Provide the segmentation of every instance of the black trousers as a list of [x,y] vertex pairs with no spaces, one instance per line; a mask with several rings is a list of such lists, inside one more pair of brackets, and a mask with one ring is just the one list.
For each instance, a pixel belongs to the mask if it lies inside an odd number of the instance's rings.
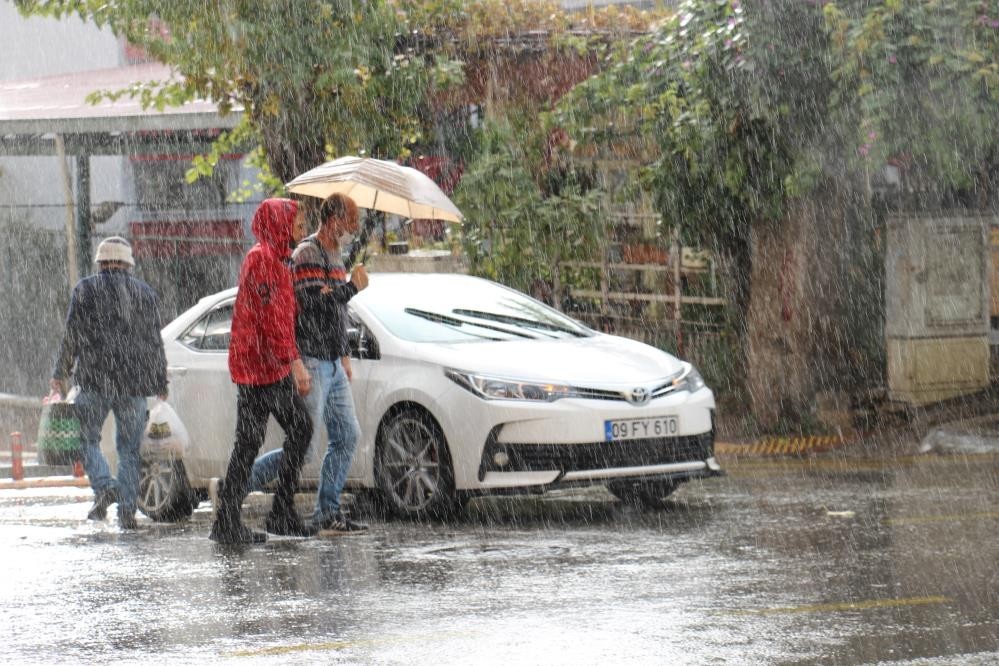
[[229,462],[223,486],[220,490],[218,520],[238,523],[242,501],[247,495],[251,468],[264,440],[269,416],[273,415],[285,434],[284,449],[271,514],[279,515],[283,511],[293,510],[300,472],[312,435],[313,425],[303,398],[296,389],[290,375],[277,383],[259,386],[237,384],[237,421],[234,447]]

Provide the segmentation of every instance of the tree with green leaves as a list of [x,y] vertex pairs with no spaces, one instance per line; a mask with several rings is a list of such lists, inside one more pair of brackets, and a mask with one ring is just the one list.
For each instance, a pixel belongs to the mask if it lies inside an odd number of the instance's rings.
[[228,0],[224,2],[129,0],[108,3],[99,0],[18,0],[23,14],[61,17],[74,14],[106,27],[177,71],[181,78],[120,91],[105,91],[106,96],[138,95],[147,106],[162,108],[198,98],[216,102],[223,114],[241,107],[245,121],[218,144],[216,152],[195,162],[195,173],[209,171],[220,154],[241,143],[261,146],[260,164],[269,168],[273,188],[334,155],[361,154],[386,158],[404,158],[424,137],[426,99],[442,80],[426,56],[406,47],[403,22],[391,2],[289,0],[285,1]]
[[[543,161],[544,150],[529,135],[544,128],[538,127],[518,130],[503,120],[488,121],[483,133],[478,154],[473,159],[456,193],[457,202],[466,217],[462,233],[463,248],[473,272],[529,292],[536,292],[543,283],[553,299],[560,297],[566,277],[559,264],[568,260],[596,260],[606,227],[601,218],[601,192],[578,176],[576,169],[570,167],[556,175]],[[551,178],[560,181],[556,187],[550,185]]]
[[[996,33],[985,3],[952,0],[816,3],[795,1],[689,0],[678,6],[676,16],[618,51],[604,71],[576,89],[559,105],[560,117],[578,139],[605,146],[633,142],[654,144],[657,156],[641,173],[667,229],[678,229],[685,241],[714,249],[727,269],[734,307],[731,319],[741,345],[732,350],[746,359],[745,391],[765,413],[760,420],[767,426],[785,414],[807,421],[809,400],[819,389],[844,389],[844,378],[862,375],[869,383],[878,381],[878,370],[854,352],[877,335],[877,256],[850,245],[875,240],[877,220],[868,189],[870,175],[892,158],[936,191],[937,206],[971,191],[986,202],[996,159],[996,93]],[[866,265],[850,265],[861,255]]]

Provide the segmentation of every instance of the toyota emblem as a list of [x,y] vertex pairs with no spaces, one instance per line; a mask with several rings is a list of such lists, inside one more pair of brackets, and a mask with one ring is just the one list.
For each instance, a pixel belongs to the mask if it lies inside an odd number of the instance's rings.
[[646,404],[650,399],[650,392],[647,388],[641,387],[636,387],[626,394],[626,400],[631,404],[638,406]]

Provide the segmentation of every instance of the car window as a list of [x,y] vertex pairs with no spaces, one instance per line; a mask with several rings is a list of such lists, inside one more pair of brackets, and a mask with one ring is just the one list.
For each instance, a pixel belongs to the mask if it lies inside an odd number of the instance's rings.
[[206,351],[227,351],[230,343],[233,311],[233,305],[229,303],[217,308],[210,313],[210,318],[202,340],[202,349]]
[[447,284],[447,289],[416,289],[397,282],[365,299],[365,304],[384,326],[397,337],[414,342],[463,342],[586,337],[593,334],[590,329],[527,295],[488,281],[469,280]]
[[233,308],[233,302],[228,302],[217,306],[197,320],[180,338],[181,343],[193,349],[200,351],[227,351],[230,343]]

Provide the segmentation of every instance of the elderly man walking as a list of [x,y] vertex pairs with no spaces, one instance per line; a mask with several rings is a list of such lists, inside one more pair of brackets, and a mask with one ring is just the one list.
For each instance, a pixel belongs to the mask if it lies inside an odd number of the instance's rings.
[[[80,423],[85,470],[96,497],[87,517],[91,520],[104,520],[109,506],[117,501],[119,526],[123,529],[135,529],[140,467],[140,443],[147,417],[147,396],[156,395],[165,398],[167,393],[166,360],[161,336],[158,296],[150,286],[130,273],[135,264],[130,244],[123,238],[115,236],[100,242],[96,253],[97,273],[81,280],[73,290],[67,316],[66,329],[51,382],[52,389],[65,396],[72,375],[81,389],[75,403]],[[111,477],[108,463],[100,449],[101,428],[109,412],[115,416],[118,478]]]

